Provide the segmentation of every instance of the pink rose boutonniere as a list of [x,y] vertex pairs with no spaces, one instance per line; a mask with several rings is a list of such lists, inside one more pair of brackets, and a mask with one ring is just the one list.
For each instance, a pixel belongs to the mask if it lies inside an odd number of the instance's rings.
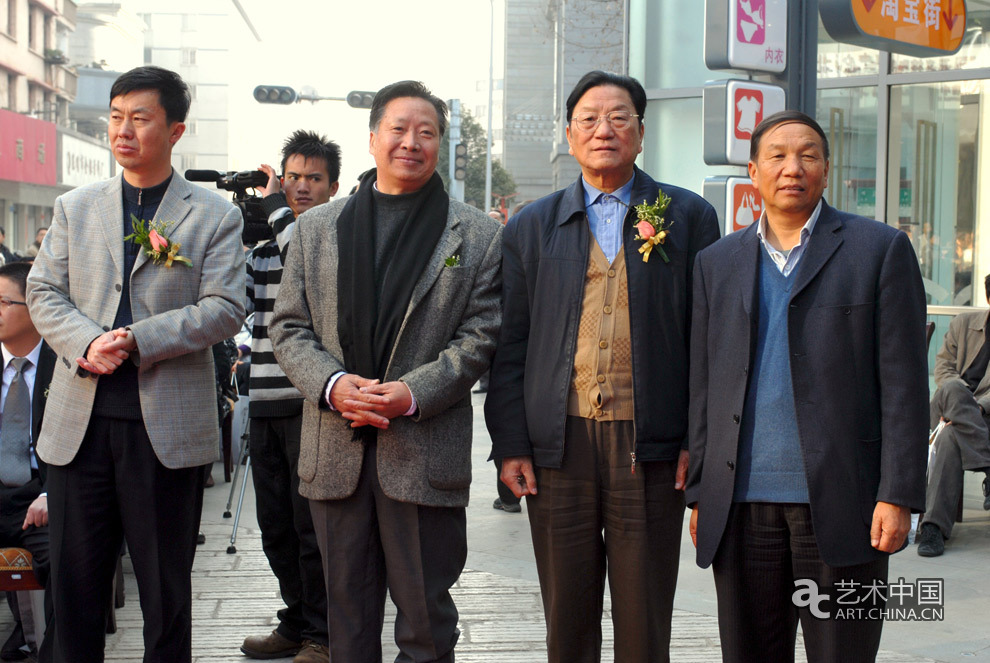
[[669,263],[669,259],[661,246],[669,234],[669,228],[671,224],[665,222],[664,214],[671,201],[670,197],[660,191],[655,203],[650,204],[645,201],[634,207],[637,214],[634,224],[638,232],[634,240],[644,242],[639,249],[639,253],[643,254],[643,261],[648,262],[651,253],[655,248],[665,263]]
[[166,232],[169,224],[165,223],[146,222],[132,215],[132,225],[134,232],[124,238],[125,241],[130,240],[141,247],[151,260],[156,264],[162,264],[170,268],[174,261],[192,268],[192,262],[187,258],[177,254],[182,245],[177,242],[173,242],[167,237]]

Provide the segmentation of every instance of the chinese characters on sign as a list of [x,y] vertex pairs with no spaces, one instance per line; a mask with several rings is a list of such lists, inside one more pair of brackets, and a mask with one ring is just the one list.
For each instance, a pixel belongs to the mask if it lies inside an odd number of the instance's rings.
[[705,63],[711,69],[735,68],[778,73],[786,69],[787,14],[787,0],[706,0],[705,31]]
[[824,27],[835,40],[920,57],[955,53],[961,46],[966,24],[966,0],[820,0],[820,13]]

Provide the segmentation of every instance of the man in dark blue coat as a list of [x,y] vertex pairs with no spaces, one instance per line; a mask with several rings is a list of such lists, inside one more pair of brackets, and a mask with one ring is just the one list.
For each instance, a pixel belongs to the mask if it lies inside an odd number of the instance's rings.
[[[827,137],[814,119],[793,110],[767,117],[753,132],[749,172],[763,199],[765,212],[758,223],[730,235],[699,254],[695,267],[691,351],[690,469],[686,497],[693,509],[690,528],[700,567],[714,566],[723,661],[793,661],[797,621],[801,620],[809,661],[873,661],[878,649],[883,620],[837,618],[839,584],[856,589],[855,598],[865,599],[863,588],[887,581],[888,555],[903,547],[910,525],[910,513],[924,510],[927,425],[926,301],[917,259],[906,234],[884,224],[834,210],[822,200],[829,169]],[[884,590],[855,607],[883,609]]]
[[[641,663],[669,660],[670,623],[677,574],[687,460],[688,375],[691,277],[695,254],[718,238],[717,218],[712,207],[692,192],[656,182],[633,164],[642,147],[646,93],[635,79],[593,70],[579,81],[566,102],[570,151],[582,168],[582,177],[568,187],[527,206],[506,225],[503,247],[503,321],[485,408],[495,458],[502,461],[501,479],[518,496],[526,496],[547,624],[549,662],[594,663],[600,660],[602,603],[606,572],[611,593],[616,662]],[[669,197],[669,207],[654,215],[633,208],[660,205]]]

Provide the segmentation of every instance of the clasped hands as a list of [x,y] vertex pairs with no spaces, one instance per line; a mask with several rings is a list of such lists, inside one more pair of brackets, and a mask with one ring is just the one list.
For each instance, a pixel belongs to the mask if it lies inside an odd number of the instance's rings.
[[137,347],[133,332],[125,328],[118,328],[104,333],[93,340],[86,352],[86,356],[77,358],[76,362],[83,369],[97,375],[105,375],[112,374],[130,355]]
[[388,429],[390,420],[405,415],[412,404],[412,395],[407,385],[399,381],[382,383],[377,379],[370,379],[349,373],[340,376],[334,384],[329,396],[331,404],[345,419],[349,420],[352,428],[370,425],[383,430]]

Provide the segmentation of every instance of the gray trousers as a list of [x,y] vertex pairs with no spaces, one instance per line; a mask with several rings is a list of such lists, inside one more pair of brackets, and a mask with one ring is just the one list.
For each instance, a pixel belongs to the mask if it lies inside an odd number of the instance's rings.
[[930,408],[931,426],[936,427],[941,417],[952,423],[943,429],[934,443],[935,451],[929,466],[926,499],[926,511],[921,524],[930,523],[937,525],[946,538],[950,536],[963,486],[963,472],[982,469],[990,467],[990,433],[988,429],[990,418],[981,414],[973,394],[962,379],[950,379],[942,384],[933,395]]

